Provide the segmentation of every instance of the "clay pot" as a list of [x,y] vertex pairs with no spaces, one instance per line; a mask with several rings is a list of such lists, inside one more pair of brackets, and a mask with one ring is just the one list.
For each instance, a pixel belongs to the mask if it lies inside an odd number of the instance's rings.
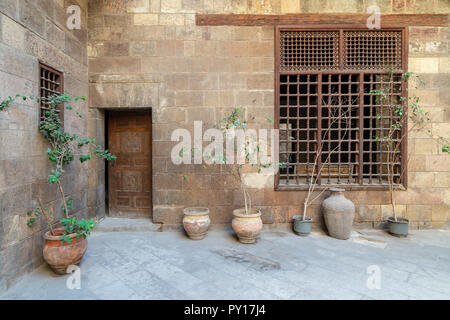
[[244,208],[233,210],[232,228],[236,233],[241,243],[251,244],[256,242],[256,239],[262,229],[263,225],[261,217],[261,213],[259,209],[251,209],[247,215]]
[[210,224],[209,212],[210,212],[208,208],[196,207],[192,207],[190,208],[185,208],[184,213],[183,222],[184,228],[190,239],[195,240],[200,240],[205,238],[208,229]]
[[71,243],[70,244],[66,242],[62,243],[60,237],[65,231],[62,229],[55,229],[53,235],[48,232],[44,235],[45,243],[43,251],[44,259],[56,274],[65,274],[67,269],[71,265],[79,264],[87,249],[88,243],[87,239],[82,238],[76,239],[77,233],[70,234]]
[[398,217],[396,221],[394,217],[390,217],[387,219],[388,225],[388,232],[393,235],[399,237],[406,237],[408,234],[409,219]]
[[322,204],[323,211],[325,222],[329,235],[335,238],[345,240],[350,238],[355,212],[355,207],[352,201],[346,199],[343,193],[346,190],[337,188],[330,188],[331,196],[324,200]]

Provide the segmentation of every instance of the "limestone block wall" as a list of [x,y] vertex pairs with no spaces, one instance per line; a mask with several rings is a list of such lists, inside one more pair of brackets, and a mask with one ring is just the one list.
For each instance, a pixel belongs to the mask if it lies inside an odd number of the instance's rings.
[[[0,99],[20,93],[38,96],[38,60],[46,63],[63,72],[65,92],[72,95],[88,96],[87,67],[87,0],[70,1],[58,0],[35,1],[31,0],[1,0],[0,5]],[[27,212],[37,205],[36,198],[40,197],[43,202],[59,211],[61,203],[56,200],[58,196],[56,188],[47,184],[47,177],[50,167],[45,152],[47,147],[39,131],[38,107],[33,103],[27,101],[18,103],[12,106],[9,111],[0,113],[0,291],[6,289],[16,277],[42,263],[43,232],[47,230],[44,225],[37,225],[32,229],[26,225]],[[67,175],[63,182],[67,195],[73,197],[76,204],[74,212],[81,216],[88,216],[88,164],[75,164],[67,170]],[[88,109],[86,103],[81,102],[74,105],[74,110],[65,112],[65,125],[68,130],[86,135],[88,131]],[[66,26],[67,15],[66,8],[73,3],[81,7],[82,22],[80,30],[68,30]],[[77,116],[76,112],[83,114],[83,120]]]
[[[283,0],[279,1],[259,0],[158,0],[110,1],[90,0],[89,5],[89,40],[88,45],[90,108],[94,110],[105,108],[153,108],[153,221],[169,224],[181,224],[183,206],[199,205],[210,207],[213,223],[229,223],[232,209],[243,205],[242,197],[231,177],[217,167],[211,166],[204,168],[200,165],[175,165],[170,162],[171,132],[177,128],[186,128],[192,131],[194,119],[203,121],[205,129],[216,123],[235,107],[243,107],[253,127],[268,128],[272,126],[265,118],[274,118],[274,26],[195,26],[195,13],[244,13],[267,14],[302,13],[365,13],[369,5],[378,5],[383,13],[450,13],[450,3],[444,0],[327,0]],[[440,227],[450,219],[450,157],[443,155],[428,138],[411,136],[408,141],[413,156],[409,166],[409,190],[396,193],[401,214],[411,219],[411,227]],[[450,111],[448,93],[449,76],[448,59],[449,28],[410,27],[410,45],[409,62],[410,70],[419,73],[427,83],[425,88],[414,93],[421,97],[425,107],[432,115],[433,131],[449,138]],[[264,223],[286,223],[291,221],[292,216],[301,212],[305,193],[297,191],[274,191],[271,178],[264,180],[249,179],[248,183],[255,205],[263,209]],[[356,222],[371,227],[378,227],[383,217],[389,216],[389,193],[381,191],[353,191],[346,194],[357,206]],[[321,221],[320,198],[309,213],[316,221]]]

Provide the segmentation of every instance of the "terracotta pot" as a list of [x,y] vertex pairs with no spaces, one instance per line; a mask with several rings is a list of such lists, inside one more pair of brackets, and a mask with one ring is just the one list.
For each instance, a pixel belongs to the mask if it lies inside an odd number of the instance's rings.
[[82,238],[76,239],[77,234],[70,234],[71,242],[69,245],[67,242],[61,243],[60,236],[64,233],[64,229],[55,229],[53,235],[48,232],[44,235],[45,243],[43,251],[44,259],[56,274],[65,274],[67,269],[71,265],[79,264],[87,249],[88,243],[87,239]]
[[184,213],[183,222],[184,228],[190,239],[195,240],[199,240],[204,239],[207,233],[210,223],[209,212],[210,212],[208,208],[198,207],[192,207],[190,208],[185,208]]
[[261,217],[261,213],[259,209],[251,209],[249,214],[246,214],[244,208],[240,209],[233,210],[232,228],[236,233],[241,243],[247,243],[245,244],[255,243],[258,236],[261,230],[263,225]]
[[346,190],[337,188],[330,188],[331,196],[324,200],[322,204],[323,211],[325,222],[329,235],[335,238],[343,240],[350,239],[355,212],[355,207],[352,201],[346,199],[343,193]]

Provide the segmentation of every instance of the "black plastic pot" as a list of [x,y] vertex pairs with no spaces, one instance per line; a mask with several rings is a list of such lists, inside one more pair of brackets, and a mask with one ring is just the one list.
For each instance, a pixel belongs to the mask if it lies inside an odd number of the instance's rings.
[[294,232],[297,234],[301,236],[306,236],[310,233],[312,220],[310,217],[306,216],[305,220],[303,220],[303,216],[295,216],[293,217],[294,223]]
[[390,217],[387,219],[388,225],[388,232],[393,235],[399,237],[406,237],[408,234],[409,220],[405,218],[398,217],[396,221],[394,217]]

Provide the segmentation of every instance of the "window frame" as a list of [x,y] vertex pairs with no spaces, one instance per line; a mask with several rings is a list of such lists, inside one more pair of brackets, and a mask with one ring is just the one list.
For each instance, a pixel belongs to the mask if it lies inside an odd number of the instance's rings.
[[[275,72],[274,81],[275,85],[274,104],[275,109],[274,113],[275,123],[274,128],[280,130],[280,74],[317,74],[319,79],[323,73],[329,74],[358,73],[361,75],[369,73],[386,73],[386,69],[380,70],[366,70],[356,69],[352,70],[343,68],[343,50],[344,46],[343,39],[343,31],[400,31],[402,35],[401,52],[402,63],[401,68],[398,72],[404,74],[408,69],[408,53],[409,49],[408,32],[408,27],[402,26],[396,26],[382,27],[378,29],[368,29],[366,25],[319,25],[315,26],[307,25],[275,25],[274,50],[274,58]],[[285,31],[330,31],[335,30],[339,32],[339,42],[338,49],[339,55],[338,60],[339,64],[337,70],[328,69],[318,70],[310,70],[280,71],[280,32]],[[373,185],[363,184],[362,178],[359,185],[342,183],[340,184],[316,185],[315,190],[322,190],[326,188],[339,186],[348,190],[389,190],[389,184],[383,185]],[[406,190],[408,185],[408,171],[406,158],[408,145],[408,138],[407,135],[401,146],[401,165],[403,169],[402,182],[398,185],[393,187],[398,190]],[[304,191],[309,189],[309,184],[299,184],[290,186],[280,185],[280,170],[278,170],[275,176],[274,183],[274,189],[277,191]],[[406,83],[402,85],[401,96],[407,96],[408,87]],[[402,130],[407,131],[407,118],[405,117]],[[360,145],[360,167],[363,162],[362,158],[362,148]],[[360,101],[359,108],[363,107],[364,103]],[[318,86],[321,82],[318,79]],[[407,101],[405,108],[408,108]]]
[[[60,95],[64,94],[64,73],[56,69],[41,61],[39,61],[38,75],[39,95],[40,100],[39,107],[38,117],[39,123],[39,128],[41,122],[43,118],[43,113],[42,115],[43,110],[42,108],[43,104],[42,99],[42,91],[49,89],[42,87],[42,81],[47,79],[42,78],[42,71],[47,71],[53,73],[58,76],[60,80],[59,89],[59,93]],[[62,104],[58,107],[59,111],[59,116],[62,123],[62,127],[64,128],[64,105]]]

